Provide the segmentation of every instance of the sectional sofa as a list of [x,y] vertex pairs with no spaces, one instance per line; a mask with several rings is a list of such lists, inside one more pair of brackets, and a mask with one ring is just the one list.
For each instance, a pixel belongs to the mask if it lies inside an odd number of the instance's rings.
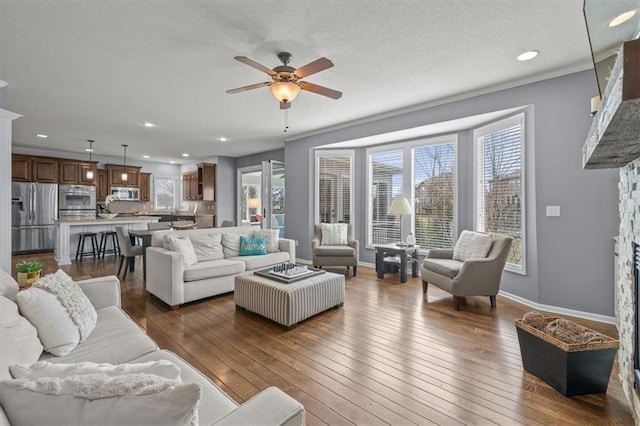
[[[279,230],[262,230],[256,226],[231,227],[198,229],[179,231],[158,231],[153,233],[151,244],[146,250],[147,273],[146,290],[176,310],[183,303],[234,291],[234,278],[239,274],[266,268],[286,262],[296,263],[295,241],[279,237]],[[238,250],[240,236],[254,237],[259,235],[269,235],[266,254],[258,255],[240,256]],[[170,237],[189,238],[195,249],[197,257],[197,263],[185,266],[185,255],[178,251],[172,250],[169,243]]]
[[[269,387],[241,405],[234,401],[204,375],[174,353],[159,348],[127,315],[120,307],[120,284],[118,278],[114,276],[90,279],[77,282],[97,311],[97,325],[87,339],[66,355],[57,357],[43,351],[35,328],[26,318],[20,315],[15,301],[18,286],[10,275],[0,270],[0,380],[11,379],[9,366],[45,360],[54,363],[77,363],[86,362],[134,365],[151,361],[169,361],[179,367],[182,383],[197,383],[202,391],[197,410],[200,425],[239,425],[305,425],[305,412],[302,405],[277,388]],[[0,407],[0,425],[9,425],[11,417],[15,418],[30,410],[38,410],[46,415],[57,410],[67,411],[73,409],[56,403],[47,405],[36,402],[37,395],[33,395],[33,400],[22,396],[14,406]],[[86,412],[77,412],[77,420],[73,424],[88,423]],[[53,416],[45,423],[54,423]],[[131,418],[131,423],[143,424]],[[154,410],[153,405],[144,409]],[[76,413],[71,413],[72,418],[76,418]]]

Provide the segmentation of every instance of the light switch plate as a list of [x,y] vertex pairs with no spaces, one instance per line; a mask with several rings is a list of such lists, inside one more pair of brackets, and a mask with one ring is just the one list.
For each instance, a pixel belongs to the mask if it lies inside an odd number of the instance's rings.
[[546,206],[546,216],[551,217],[559,217],[560,215],[560,206]]

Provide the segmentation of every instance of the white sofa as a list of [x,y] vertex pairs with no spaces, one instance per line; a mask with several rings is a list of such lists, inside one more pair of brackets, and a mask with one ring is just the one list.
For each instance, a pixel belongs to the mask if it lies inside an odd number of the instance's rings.
[[[201,386],[202,392],[198,408],[199,425],[234,425],[238,424],[283,425],[305,425],[305,411],[302,405],[277,388],[271,386],[240,406],[205,376],[185,361],[172,352],[160,349],[127,315],[120,307],[120,284],[118,278],[113,276],[85,280],[78,283],[97,311],[98,317],[97,325],[86,340],[65,356],[56,357],[24,342],[30,335],[33,340],[35,329],[20,315],[14,302],[18,286],[8,274],[0,270],[0,286],[3,309],[0,316],[0,341],[0,380],[11,379],[8,366],[28,360],[46,360],[53,363],[66,363],[89,362],[116,364],[168,360],[180,367],[182,382],[196,382]],[[0,407],[0,426],[10,425],[4,406]],[[83,423],[79,415],[77,424]],[[34,410],[46,408],[34,406]]]
[[[157,231],[153,233],[151,244],[146,250],[147,273],[146,290],[176,310],[183,303],[234,291],[234,278],[240,273],[262,269],[287,262],[295,263],[295,241],[282,238],[277,239],[279,251],[264,255],[248,256],[230,256],[228,251],[225,247],[223,259],[200,261],[196,264],[184,267],[183,254],[168,249],[165,236],[170,235],[178,236],[199,237],[217,234],[235,235],[239,239],[241,235],[250,236],[261,228],[248,226],[198,229],[179,231]],[[225,243],[223,239],[223,249]]]

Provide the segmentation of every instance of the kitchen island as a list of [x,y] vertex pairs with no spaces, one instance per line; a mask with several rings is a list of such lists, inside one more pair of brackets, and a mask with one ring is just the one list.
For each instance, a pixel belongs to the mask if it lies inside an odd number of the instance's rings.
[[55,257],[58,265],[67,265],[71,264],[71,259],[75,257],[75,252],[78,242],[80,233],[85,232],[97,232],[99,243],[100,237],[99,233],[107,231],[115,231],[115,226],[124,226],[131,230],[147,230],[147,223],[160,221],[158,217],[144,216],[127,216],[125,217],[116,217],[111,219],[95,218],[84,218],[78,219],[64,218],[56,220]]

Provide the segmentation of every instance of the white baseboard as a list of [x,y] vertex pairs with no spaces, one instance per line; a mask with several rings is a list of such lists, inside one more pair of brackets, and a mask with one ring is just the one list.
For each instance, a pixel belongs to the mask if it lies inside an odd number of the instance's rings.
[[518,296],[503,291],[499,291],[499,295],[522,304],[526,305],[538,310],[559,314],[590,320],[598,322],[617,325],[616,317],[607,316],[569,309],[550,305],[540,304]]

